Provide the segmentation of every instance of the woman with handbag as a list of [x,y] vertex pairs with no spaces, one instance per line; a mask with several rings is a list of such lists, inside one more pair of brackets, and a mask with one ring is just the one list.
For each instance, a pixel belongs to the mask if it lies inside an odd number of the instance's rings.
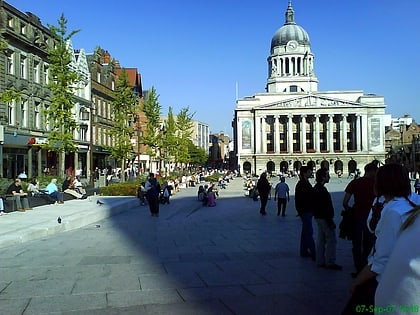
[[378,169],[375,179],[375,195],[384,197],[384,206],[381,212],[381,216],[375,230],[376,240],[367,264],[360,272],[354,281],[350,289],[351,297],[342,314],[350,314],[361,313],[372,314],[374,307],[374,297],[377,285],[381,280],[381,276],[386,266],[399,235],[399,231],[402,224],[408,216],[408,212],[420,202],[420,196],[416,194],[411,193],[408,171],[403,166],[396,164],[386,164]]

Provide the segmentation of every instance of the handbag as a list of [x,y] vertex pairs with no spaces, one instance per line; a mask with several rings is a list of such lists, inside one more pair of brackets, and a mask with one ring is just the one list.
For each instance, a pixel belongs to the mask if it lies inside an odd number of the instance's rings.
[[352,240],[353,240],[354,236],[354,224],[355,226],[354,217],[354,211],[353,207],[349,207],[348,209],[344,210],[341,212],[342,220],[339,225],[339,237],[343,239]]
[[378,283],[375,277],[374,277],[359,285],[355,289],[355,290],[350,298],[341,314],[342,315],[367,314],[372,314],[374,311],[374,299],[376,290]]
[[379,197],[377,197],[375,202],[372,207],[372,216],[369,222],[369,228],[373,231],[375,231],[377,225],[380,219],[382,210],[384,206],[384,202],[381,202],[379,201]]

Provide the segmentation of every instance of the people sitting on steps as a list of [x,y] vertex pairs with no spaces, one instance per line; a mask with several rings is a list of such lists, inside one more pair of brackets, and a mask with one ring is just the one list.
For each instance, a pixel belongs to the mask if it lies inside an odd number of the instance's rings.
[[57,179],[55,178],[53,178],[50,183],[46,186],[46,190],[49,196],[53,198],[56,202],[58,204],[62,204],[64,203],[63,198],[63,193],[59,191],[58,187],[57,186]]
[[62,185],[62,192],[66,194],[70,195],[76,198],[77,199],[85,199],[87,198],[86,194],[82,194],[77,190],[75,189],[73,180],[71,176],[67,176]]
[[36,177],[33,177],[29,184],[27,188],[28,195],[32,197],[38,197],[43,199],[49,204],[54,204],[55,200],[52,198],[44,191],[39,188],[39,182]]
[[27,197],[27,193],[24,192],[21,185],[21,179],[17,178],[16,178],[12,184],[8,187],[6,194],[9,195],[13,196],[14,201],[16,202],[17,210],[22,212],[33,209],[29,206],[29,202]]
[[83,195],[86,195],[86,191],[84,186],[80,179],[80,176],[76,176],[73,180],[73,189],[77,192]]

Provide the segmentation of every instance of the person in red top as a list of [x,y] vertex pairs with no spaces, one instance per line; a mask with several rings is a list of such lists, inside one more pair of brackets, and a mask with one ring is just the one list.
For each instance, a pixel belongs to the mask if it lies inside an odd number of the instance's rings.
[[374,181],[376,172],[378,168],[376,162],[370,162],[364,168],[364,176],[358,178],[351,181],[347,186],[345,190],[345,195],[343,199],[343,205],[344,209],[348,210],[351,208],[349,204],[352,195],[354,203],[352,207],[354,212],[354,236],[352,242],[353,247],[352,250],[354,265],[356,269],[356,273],[351,274],[355,276],[362,270],[367,263],[367,257],[369,256],[375,240],[375,236],[368,230],[367,223],[367,219],[375,197],[374,190]]

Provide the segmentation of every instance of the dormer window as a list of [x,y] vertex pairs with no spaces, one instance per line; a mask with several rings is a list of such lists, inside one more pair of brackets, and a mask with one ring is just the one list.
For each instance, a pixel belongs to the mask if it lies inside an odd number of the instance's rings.
[[25,35],[26,33],[26,25],[23,23],[21,23],[20,26],[20,34]]
[[7,24],[8,28],[13,28],[14,21],[13,16],[8,16],[7,19]]

